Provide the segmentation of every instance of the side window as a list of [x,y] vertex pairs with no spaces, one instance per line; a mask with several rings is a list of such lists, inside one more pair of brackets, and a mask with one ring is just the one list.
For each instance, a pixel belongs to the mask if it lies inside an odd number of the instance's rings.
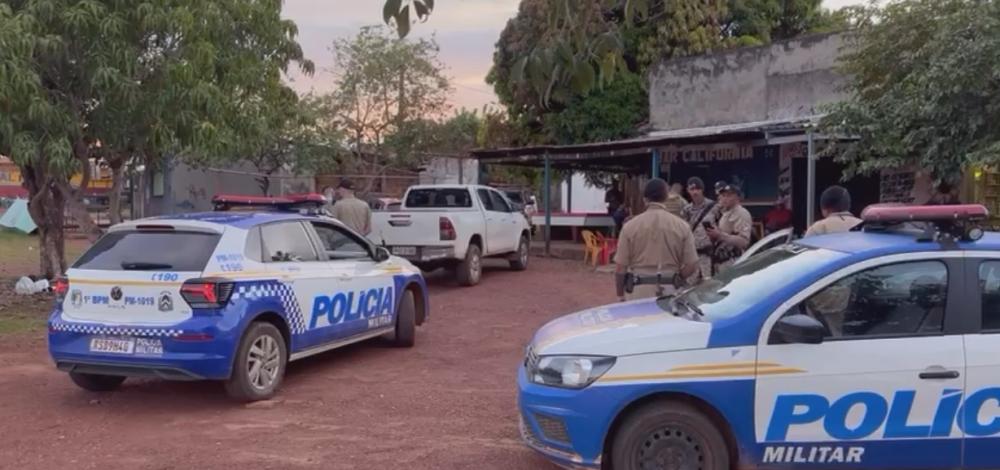
[[501,212],[511,212],[510,206],[504,197],[498,192],[494,191],[490,191],[490,194],[493,200],[493,204],[496,211]]
[[494,211],[498,210],[495,207],[489,191],[485,189],[479,189],[477,192],[479,198],[485,210],[490,211]]
[[909,335],[942,332],[948,280],[947,266],[941,261],[920,261],[886,265],[859,272],[840,280],[815,294],[799,306],[799,311],[814,317],[827,327],[827,338],[846,338],[876,336]]
[[246,243],[245,252],[244,254],[246,258],[254,261],[261,262],[262,260],[262,247],[260,229],[258,226],[249,231]]
[[323,245],[324,250],[330,259],[350,259],[367,258],[370,256],[366,246],[345,231],[336,226],[312,221],[312,225]]
[[981,330],[986,331],[1000,331],[1000,261],[988,261],[981,263],[979,271],[979,277],[981,292],[982,320]]
[[318,256],[304,228],[300,222],[286,222],[261,226],[261,236],[263,240],[263,250],[265,262],[310,261],[318,261]]

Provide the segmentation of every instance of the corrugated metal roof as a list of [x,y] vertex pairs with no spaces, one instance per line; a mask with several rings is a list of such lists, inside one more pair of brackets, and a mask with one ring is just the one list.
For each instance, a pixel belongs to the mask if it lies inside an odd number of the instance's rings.
[[800,118],[762,121],[663,131],[654,131],[643,137],[604,142],[568,145],[547,145],[492,149],[478,149],[471,152],[472,157],[482,160],[516,159],[523,163],[536,157],[547,155],[556,158],[563,157],[582,158],[632,155],[652,152],[654,148],[669,145],[685,145],[748,140],[762,138],[771,133],[801,132],[806,128],[817,123],[821,116],[808,116]]

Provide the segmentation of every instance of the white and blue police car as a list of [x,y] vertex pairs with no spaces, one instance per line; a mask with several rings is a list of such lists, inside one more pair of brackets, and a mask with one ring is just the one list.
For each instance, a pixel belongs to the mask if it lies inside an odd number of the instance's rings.
[[1000,233],[984,234],[975,224],[987,215],[983,206],[940,206],[932,207],[870,207],[863,215],[863,225],[849,233],[811,237],[759,253],[710,280],[669,297],[616,304],[571,314],[546,324],[535,334],[519,372],[519,406],[522,436],[528,445],[562,466],[573,468],[647,469],[816,468],[915,469],[1000,468]]
[[56,285],[57,303],[48,323],[49,351],[58,368],[67,372],[77,385],[91,391],[113,391],[129,376],[144,376],[175,380],[223,380],[230,395],[239,400],[260,400],[272,397],[282,381],[287,362],[383,335],[402,348],[414,345],[415,327],[427,321],[429,306],[426,286],[420,271],[335,220],[307,211],[295,211],[301,204],[320,203],[323,196],[311,195],[297,198],[216,197],[217,208],[266,206],[266,211],[219,211],[138,220],[114,226],[77,260]]

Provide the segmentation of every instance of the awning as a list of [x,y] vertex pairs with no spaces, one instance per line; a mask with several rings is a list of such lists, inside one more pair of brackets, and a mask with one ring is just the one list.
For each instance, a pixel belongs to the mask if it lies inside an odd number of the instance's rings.
[[547,156],[552,168],[583,171],[644,172],[649,168],[649,157],[658,149],[674,146],[753,141],[758,139],[762,145],[772,144],[771,140],[794,138],[804,140],[809,129],[816,125],[821,116],[809,116],[800,118],[763,121],[664,131],[654,131],[643,137],[604,142],[568,145],[543,145],[522,147],[473,150],[470,155],[483,163],[521,166],[542,167]]

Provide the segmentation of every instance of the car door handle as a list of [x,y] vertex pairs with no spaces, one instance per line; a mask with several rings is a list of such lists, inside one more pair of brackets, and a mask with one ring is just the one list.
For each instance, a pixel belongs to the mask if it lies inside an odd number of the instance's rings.
[[960,374],[957,370],[932,369],[923,371],[919,375],[919,379],[930,380],[955,379],[959,378]]

